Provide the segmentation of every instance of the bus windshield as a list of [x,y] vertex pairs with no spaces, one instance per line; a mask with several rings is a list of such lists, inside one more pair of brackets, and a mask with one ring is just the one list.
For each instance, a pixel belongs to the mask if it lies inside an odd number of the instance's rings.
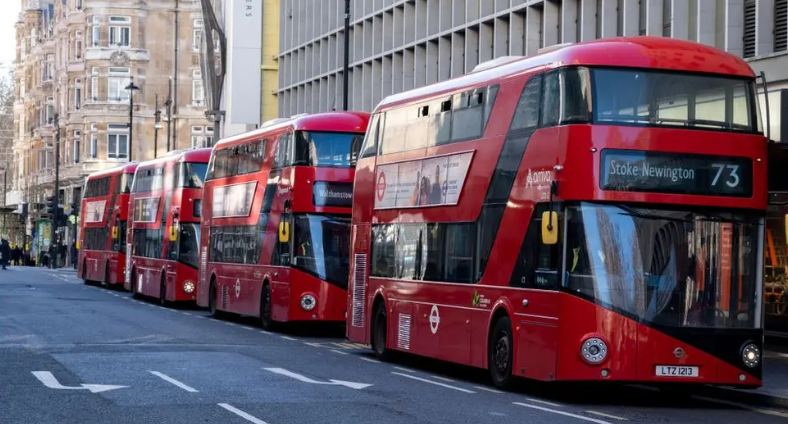
[[661,126],[737,132],[761,133],[760,122],[756,115],[758,106],[755,101],[754,84],[752,80],[725,77],[649,70],[591,68],[594,104],[593,111],[594,122],[600,124]]
[[191,163],[183,162],[178,165],[177,182],[177,187],[190,188],[202,188],[205,180],[206,172],[208,167],[208,163]]
[[294,267],[314,275],[321,279],[335,284],[346,289],[349,269],[350,245],[350,219],[348,218],[325,215],[301,214],[294,217],[295,256]]
[[327,167],[355,167],[364,134],[305,131],[297,131],[295,136],[296,142],[295,165]]
[[199,262],[199,251],[200,229],[199,223],[180,223],[180,233],[178,251],[178,261],[194,268],[198,268]]
[[582,203],[567,209],[566,269],[565,290],[593,300],[599,304],[621,311],[643,322],[669,327],[759,328],[760,322],[757,294],[758,246],[762,224],[756,216],[739,213],[711,213]]

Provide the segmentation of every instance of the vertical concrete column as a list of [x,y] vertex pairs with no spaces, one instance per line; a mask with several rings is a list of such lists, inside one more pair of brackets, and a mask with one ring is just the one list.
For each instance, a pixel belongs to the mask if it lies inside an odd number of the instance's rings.
[[[653,36],[663,36],[663,0],[653,0],[647,0],[646,23],[646,35]],[[665,1],[672,1],[670,0],[664,0]]]
[[663,0],[666,1],[672,1],[671,10],[671,38],[686,40],[689,39],[689,0]]
[[617,11],[617,0],[602,0],[601,9],[601,15],[597,24],[601,26],[601,37],[604,38],[615,37],[617,34],[617,22],[618,18]]
[[743,56],[743,35],[744,29],[743,0],[726,0],[725,7],[725,50],[730,53],[739,56]]
[[596,27],[597,23],[596,14],[596,0],[580,0],[581,2],[580,14],[581,36],[581,41],[588,41],[596,39]]
[[755,25],[756,29],[756,56],[774,52],[774,27],[775,21],[774,10],[775,12],[774,0],[756,0],[756,21]]
[[561,43],[573,42],[571,43],[578,42],[577,37],[577,27],[578,23],[576,21],[578,17],[577,14],[579,4],[579,0],[564,0],[561,10],[561,26],[562,30],[561,39]]
[[558,23],[561,18],[559,14],[559,8],[558,4],[551,0],[545,0],[543,6],[543,14],[542,18],[543,26],[543,47],[551,46],[559,43]]
[[541,46],[539,45],[540,39],[539,34],[542,18],[542,11],[533,7],[528,7],[526,14],[525,46],[526,55],[534,55]]
[[639,0],[624,0],[623,3],[623,35],[628,36],[637,36],[639,33]]
[[697,0],[697,17],[698,21],[697,28],[697,41],[710,46],[715,46],[716,40],[716,14],[717,0]]

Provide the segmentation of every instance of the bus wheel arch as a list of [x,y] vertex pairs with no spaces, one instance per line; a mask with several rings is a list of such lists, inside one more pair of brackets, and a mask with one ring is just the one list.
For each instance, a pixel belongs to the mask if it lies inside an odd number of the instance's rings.
[[375,295],[372,308],[372,314],[370,320],[370,342],[373,350],[378,358],[382,360],[388,360],[391,356],[391,350],[387,347],[388,335],[388,319],[386,302],[384,296],[380,293]]
[[83,261],[82,266],[82,276],[84,284],[88,285],[92,284],[88,277],[87,265],[87,261]]
[[139,298],[140,296],[137,289],[138,289],[137,270],[135,266],[132,266],[132,268],[130,272],[130,290],[132,294],[133,298]]
[[265,278],[263,281],[260,299],[260,307],[259,311],[260,321],[260,326],[265,330],[272,330],[275,324],[272,315],[271,285],[269,279]]
[[486,354],[487,367],[492,381],[495,386],[499,388],[506,388],[510,386],[514,377],[514,371],[513,367],[514,363],[515,345],[514,332],[512,324],[511,315],[505,306],[500,305],[493,313],[490,321]]
[[210,279],[209,288],[209,309],[212,316],[217,317],[220,315],[220,311],[218,307],[218,288],[216,275],[212,274]]
[[168,301],[167,300],[167,290],[166,271],[162,268],[160,282],[160,286],[159,301],[161,306],[167,306]]

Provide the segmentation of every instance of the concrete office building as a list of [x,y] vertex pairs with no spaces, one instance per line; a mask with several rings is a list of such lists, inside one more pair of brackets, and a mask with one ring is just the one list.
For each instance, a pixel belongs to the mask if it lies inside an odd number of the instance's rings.
[[[782,124],[782,106],[788,84],[788,0],[351,0],[349,105],[350,109],[371,110],[384,96],[468,73],[481,62],[507,55],[533,55],[542,47],[609,37],[645,35],[664,36],[701,42],[746,58],[757,72],[764,71],[769,82],[772,139],[788,141],[788,126]],[[282,0],[280,11],[279,87],[278,96],[280,116],[342,108],[344,33],[344,0]]]

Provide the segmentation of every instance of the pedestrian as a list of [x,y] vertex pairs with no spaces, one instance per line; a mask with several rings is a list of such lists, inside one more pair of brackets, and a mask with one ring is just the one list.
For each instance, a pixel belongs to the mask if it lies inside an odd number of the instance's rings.
[[7,240],[3,238],[0,242],[0,254],[2,257],[0,260],[2,263],[2,269],[5,270],[7,269],[7,266],[10,261],[11,250]]
[[75,270],[77,269],[78,257],[78,250],[76,246],[76,242],[72,242],[70,254],[71,254],[71,259],[72,265]]

